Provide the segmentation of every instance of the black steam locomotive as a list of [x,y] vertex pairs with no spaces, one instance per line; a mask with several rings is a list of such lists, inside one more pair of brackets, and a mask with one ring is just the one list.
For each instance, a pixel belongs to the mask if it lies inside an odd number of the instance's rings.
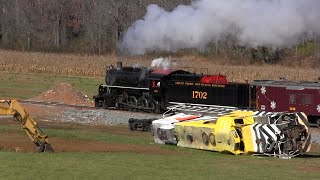
[[94,96],[95,104],[96,107],[123,109],[130,110],[135,110],[153,112],[159,113],[165,111],[167,107],[175,103],[180,103],[201,104],[212,105],[229,106],[245,108],[250,108],[249,94],[250,88],[249,84],[235,83],[229,83],[225,76],[217,75],[208,75],[198,74],[182,70],[152,70],[145,67],[122,67],[122,63],[118,61],[117,67],[109,66],[106,72],[105,84],[100,84],[98,95]]

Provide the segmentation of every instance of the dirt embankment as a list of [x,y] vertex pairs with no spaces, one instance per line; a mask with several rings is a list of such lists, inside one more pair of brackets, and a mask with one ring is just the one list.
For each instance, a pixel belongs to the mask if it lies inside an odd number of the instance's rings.
[[72,105],[87,106],[94,107],[94,103],[93,102],[89,100],[87,96],[82,94],[81,92],[73,88],[71,84],[65,83],[61,83],[54,86],[53,89],[47,91],[37,96],[30,99],[28,100],[34,101],[47,102],[51,102],[68,104]]

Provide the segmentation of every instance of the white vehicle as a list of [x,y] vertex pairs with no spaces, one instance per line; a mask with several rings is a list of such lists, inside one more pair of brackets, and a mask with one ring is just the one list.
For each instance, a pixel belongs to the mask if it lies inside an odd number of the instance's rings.
[[206,116],[200,116],[187,114],[181,113],[179,113],[174,115],[162,118],[163,119],[154,120],[152,123],[152,129],[151,129],[154,139],[155,143],[162,144],[172,144],[176,145],[178,143],[177,140],[176,135],[174,131],[174,124],[181,122],[190,121],[210,120],[214,120],[218,117]]

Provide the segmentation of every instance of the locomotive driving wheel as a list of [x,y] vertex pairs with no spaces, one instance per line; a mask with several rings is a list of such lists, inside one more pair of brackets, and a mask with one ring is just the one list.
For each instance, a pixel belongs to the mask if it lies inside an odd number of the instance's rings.
[[129,108],[133,110],[136,110],[136,106],[138,105],[138,101],[137,101],[136,97],[132,96],[129,96],[128,100]]
[[149,107],[147,99],[143,97],[140,97],[138,100],[138,104],[139,108],[144,109],[144,108],[148,108]]
[[150,113],[151,112],[155,112],[156,106],[154,100],[148,100],[148,105]]
[[148,106],[150,110],[150,112],[156,112],[156,113],[160,112],[159,107],[159,106],[158,102],[153,99],[149,100],[148,101]]
[[115,98],[115,105],[116,109],[120,109],[124,106],[122,106],[123,101],[124,101],[122,96],[119,96]]

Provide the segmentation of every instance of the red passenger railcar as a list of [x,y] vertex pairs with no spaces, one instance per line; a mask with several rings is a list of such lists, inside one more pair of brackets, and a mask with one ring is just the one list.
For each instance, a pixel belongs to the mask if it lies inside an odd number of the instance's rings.
[[252,108],[254,108],[263,111],[280,112],[291,112],[302,111],[308,116],[309,122],[314,123],[320,124],[320,83],[316,82],[298,82],[282,81],[262,80],[252,81],[251,86],[252,90],[251,92]]

